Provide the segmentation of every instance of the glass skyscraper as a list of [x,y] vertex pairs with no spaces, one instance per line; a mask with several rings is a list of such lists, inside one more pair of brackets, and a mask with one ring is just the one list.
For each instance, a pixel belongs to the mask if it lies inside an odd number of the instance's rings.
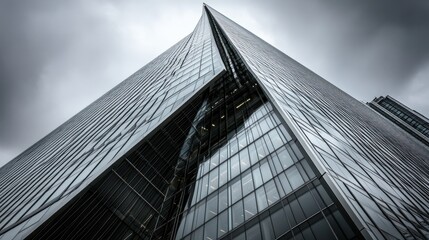
[[429,150],[371,109],[348,95],[292,59],[205,4],[202,16],[193,32],[17,157],[0,169],[0,239],[219,239],[424,239],[429,237]]
[[381,96],[376,98],[372,101],[367,103],[368,105],[380,114],[391,121],[404,130],[428,146],[429,146],[429,119],[417,112],[406,106],[397,100],[392,97],[388,95],[385,97]]

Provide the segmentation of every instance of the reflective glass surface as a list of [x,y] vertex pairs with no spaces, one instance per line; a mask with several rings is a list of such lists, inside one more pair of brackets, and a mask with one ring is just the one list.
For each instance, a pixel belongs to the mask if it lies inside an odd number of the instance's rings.
[[349,214],[357,216],[358,220],[371,237],[376,238],[400,239],[407,238],[429,238],[429,150],[412,137],[399,130],[391,123],[360,102],[351,97],[308,69],[216,11],[209,9],[246,65],[254,75],[269,98],[278,108],[292,130],[299,138],[304,147],[314,153],[311,158],[325,177],[334,182],[335,190],[345,201],[345,206]]
[[0,169],[0,236],[6,232],[18,232],[34,225],[39,225],[39,219],[45,220],[87,185],[139,142],[206,85],[212,79],[223,71],[224,67],[215,43],[205,11],[192,33],[145,66],[31,147]]
[[374,112],[254,35],[206,5],[200,20],[192,33],[9,163],[0,169],[0,239],[21,238],[48,239],[83,238],[142,239],[353,239],[365,237],[394,239],[428,237],[429,215],[429,168],[427,158],[429,151],[417,144],[414,139],[392,130],[393,126]]

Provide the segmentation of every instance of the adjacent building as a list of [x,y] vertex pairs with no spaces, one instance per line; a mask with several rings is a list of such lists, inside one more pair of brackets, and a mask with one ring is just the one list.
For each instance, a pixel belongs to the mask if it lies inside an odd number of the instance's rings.
[[0,169],[0,239],[279,239],[424,239],[429,237],[429,150],[419,145],[416,139],[397,129],[395,125],[300,64],[210,7],[205,5],[200,19],[193,32]]
[[372,101],[367,103],[368,105],[382,115],[413,136],[419,140],[423,143],[429,146],[429,119],[417,112],[411,109],[395,99],[388,95],[385,97],[381,96],[376,98]]

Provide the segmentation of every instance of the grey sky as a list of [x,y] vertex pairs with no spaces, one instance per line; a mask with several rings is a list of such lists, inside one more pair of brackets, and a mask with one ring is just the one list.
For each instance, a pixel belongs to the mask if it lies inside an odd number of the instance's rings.
[[[90,1],[60,1],[56,0],[28,1],[2,0],[0,4],[0,167],[114,86],[192,31],[201,14],[202,1],[143,1],[139,0],[125,1],[102,0]],[[206,3],[262,38],[359,100],[370,101],[376,96],[388,94],[429,117],[429,2],[416,0],[406,1],[337,0],[279,1],[213,1]]]

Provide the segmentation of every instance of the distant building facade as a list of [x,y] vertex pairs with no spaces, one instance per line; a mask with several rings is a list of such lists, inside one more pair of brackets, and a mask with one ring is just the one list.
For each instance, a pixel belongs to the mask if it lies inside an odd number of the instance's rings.
[[235,239],[429,239],[429,150],[381,116],[275,48],[210,7],[204,5],[202,15],[193,32],[0,169],[0,240],[13,239]]
[[426,117],[419,113],[411,109],[395,99],[388,95],[386,97],[382,96],[375,98],[370,102],[368,102],[368,105],[382,115],[394,123],[425,144],[429,146],[429,121]]

